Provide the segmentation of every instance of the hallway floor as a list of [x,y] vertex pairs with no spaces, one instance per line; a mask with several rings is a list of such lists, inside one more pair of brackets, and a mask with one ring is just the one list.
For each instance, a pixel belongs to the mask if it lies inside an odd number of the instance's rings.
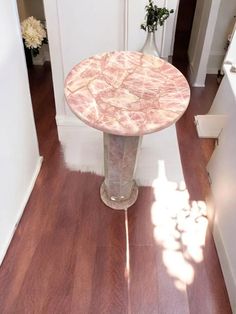
[[55,113],[50,66],[46,63],[44,67],[35,66],[29,71],[34,112],[41,155],[44,157],[43,165],[24,213],[0,270],[0,314],[9,314],[39,313],[48,314],[55,313],[108,314],[124,313],[141,314],[227,314],[231,312],[228,298],[217,254],[206,216],[210,191],[205,167],[214,147],[213,140],[198,139],[193,121],[193,115],[207,112],[217,89],[216,76],[208,76],[206,88],[192,88],[191,102],[187,111],[177,124],[177,131],[186,186],[180,188],[159,182],[153,187],[140,187],[138,201],[127,212],[111,210],[100,201],[99,188],[103,178],[94,174],[71,171],[66,168],[56,130]]

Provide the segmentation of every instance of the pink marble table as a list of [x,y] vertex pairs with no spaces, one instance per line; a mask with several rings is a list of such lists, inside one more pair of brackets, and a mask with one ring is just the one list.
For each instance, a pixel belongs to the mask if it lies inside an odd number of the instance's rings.
[[117,209],[126,209],[136,201],[138,190],[133,178],[140,139],[144,134],[155,132],[167,127],[176,122],[182,115],[188,106],[190,95],[189,85],[184,77],[174,66],[159,58],[137,52],[122,51],[120,52],[112,52],[96,55],[81,62],[74,67],[67,76],[65,83],[65,94],[68,104],[73,112],[83,121],[90,126],[104,132],[105,180],[100,189],[102,201],[110,207]]

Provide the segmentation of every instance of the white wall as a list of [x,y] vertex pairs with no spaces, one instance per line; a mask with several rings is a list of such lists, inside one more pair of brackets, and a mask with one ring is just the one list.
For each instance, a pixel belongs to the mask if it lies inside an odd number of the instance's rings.
[[[100,0],[99,3],[95,0],[88,0],[84,2],[72,0],[65,1],[61,0],[44,1],[44,6],[47,23],[53,79],[57,116],[56,118],[58,127],[66,125],[79,124],[79,120],[74,117],[64,100],[64,81],[66,76],[72,67],[83,59],[95,54],[106,51],[119,50],[140,50],[144,44],[146,33],[140,29],[140,25],[143,21],[145,14],[145,10],[146,0],[140,0],[136,1],[132,0]],[[172,35],[175,24],[175,17],[174,14],[167,20],[166,28],[160,28],[156,38],[161,48],[162,56],[168,56],[173,48]],[[159,4],[175,9],[178,5],[178,0],[162,0]],[[166,40],[163,40],[163,33],[166,29],[165,35]]]
[[19,13],[20,21],[21,21],[25,19],[29,16],[29,14],[27,10],[27,8],[25,4],[25,1],[23,0],[17,0],[18,11]]
[[0,0],[0,35],[1,39],[0,60],[0,97],[1,101],[0,110],[0,145],[1,149],[0,160],[0,241],[0,264],[15,230],[15,226],[20,218],[40,167],[41,161],[39,154],[35,128],[32,111],[32,107],[29,89],[27,72],[16,4],[16,0]]
[[33,0],[17,0],[17,4],[19,13],[20,21],[21,21],[30,16],[34,16],[36,19],[45,20],[45,17],[43,4],[43,0],[31,1]]
[[232,307],[236,314],[236,249],[235,240],[236,218],[236,200],[235,196],[236,186],[236,169],[235,165],[236,145],[235,137],[236,129],[235,121],[236,119],[236,78],[234,73],[230,72],[230,64],[225,68],[225,75],[222,81],[209,113],[212,115],[223,114],[227,116],[226,122],[221,132],[218,140],[218,144],[210,160],[207,168],[211,178],[214,201],[215,206],[214,210],[213,233],[224,276],[230,299]]
[[113,0],[111,5],[111,0],[100,0],[98,5],[98,0],[91,0],[83,2],[72,0],[57,0],[58,10],[58,16],[60,24],[61,47],[65,74],[69,72],[74,65],[89,56],[111,50],[122,50],[124,47],[124,3],[119,0]]
[[225,48],[227,41],[228,36],[231,31],[236,20],[232,17],[236,14],[236,1],[221,0],[220,8],[218,13],[216,25],[212,43],[207,69],[207,73],[216,74],[219,69],[221,68],[225,53]]
[[29,0],[24,0],[25,4],[30,15],[32,15],[38,19],[43,20],[45,20],[45,17],[43,4],[43,0],[35,0],[37,1]]
[[70,69],[77,63],[87,57],[100,52],[108,50],[122,50],[124,47],[125,28],[124,30],[124,2],[116,0],[111,3],[109,0],[101,0],[98,5],[97,1],[91,0],[82,3],[74,0],[68,0],[67,2],[60,0],[54,0],[50,1],[44,1],[45,14],[46,18],[51,60],[53,81],[57,116],[56,119],[59,126],[72,123],[79,124],[79,120],[75,118],[65,102],[64,95],[64,80]]
[[[236,201],[235,197],[236,185],[236,169],[235,165],[236,143],[235,139],[236,127],[235,123],[236,117],[236,75],[230,71],[231,65],[224,64],[224,76],[210,110],[209,114],[226,114],[227,120],[219,137],[218,145],[213,154],[208,165],[208,170],[212,180],[212,190],[215,204],[214,213],[213,233],[224,276],[233,312],[236,313],[236,254],[235,237],[234,237],[236,225]],[[226,59],[236,62],[236,32],[235,32],[228,50]]]
[[[236,188],[236,169],[235,165],[236,147],[235,135],[236,131],[236,74],[230,71],[231,64],[224,64],[223,69],[225,74],[220,85],[211,107],[207,115],[195,117],[198,123],[197,128],[199,136],[207,138],[212,137],[217,139],[217,144],[207,166],[208,173],[211,179],[211,187],[213,199],[212,204],[208,211],[208,217],[213,227],[213,234],[225,281],[233,313],[236,313],[236,249],[235,240],[236,218],[236,200],[235,196]],[[226,61],[230,60],[236,63],[236,32],[235,32],[225,60]]]
[[225,63],[229,63],[236,64],[236,25],[235,23],[235,27],[231,42],[224,61]]
[[207,70],[207,66],[214,32],[217,19],[218,12],[221,0],[198,0],[196,6],[192,30],[188,52],[190,65],[190,75],[191,85],[201,87],[205,86],[205,81]]
[[189,44],[188,53],[190,62],[194,63],[194,61],[196,57],[197,52],[196,49],[196,45],[198,40],[200,28],[202,17],[204,5],[204,0],[198,0],[196,4],[195,12],[194,17],[192,28],[190,41]]

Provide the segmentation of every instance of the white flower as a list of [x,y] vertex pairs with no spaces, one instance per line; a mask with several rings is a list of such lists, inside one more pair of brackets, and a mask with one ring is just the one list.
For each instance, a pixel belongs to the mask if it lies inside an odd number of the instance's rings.
[[46,37],[46,32],[44,27],[40,21],[35,19],[33,16],[30,17],[21,22],[21,28],[22,36],[25,41],[25,44],[27,48],[31,49],[35,49],[40,48],[43,42],[43,41]]

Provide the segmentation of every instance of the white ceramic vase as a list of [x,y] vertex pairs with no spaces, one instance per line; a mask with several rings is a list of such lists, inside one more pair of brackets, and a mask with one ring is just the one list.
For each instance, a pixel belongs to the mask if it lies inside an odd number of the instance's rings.
[[153,55],[159,57],[160,57],[160,55],[156,44],[155,33],[156,32],[147,32],[147,35],[146,40],[142,49],[141,50],[142,53]]

